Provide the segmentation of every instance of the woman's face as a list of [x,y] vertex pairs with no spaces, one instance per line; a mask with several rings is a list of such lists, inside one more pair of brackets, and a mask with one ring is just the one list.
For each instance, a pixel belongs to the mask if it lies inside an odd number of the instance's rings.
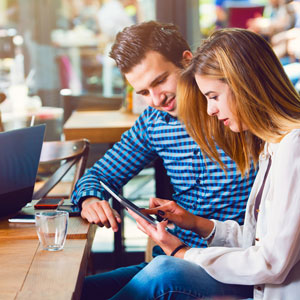
[[[199,89],[204,96],[206,97],[207,101],[207,111],[208,115],[217,117],[225,126],[229,126],[230,129],[235,132],[240,132],[239,128],[238,123],[235,117],[230,104],[231,100],[231,92],[228,85],[221,81],[216,79],[212,79],[206,76],[199,75],[195,75],[195,79]],[[247,130],[246,126],[242,124],[242,129]]]

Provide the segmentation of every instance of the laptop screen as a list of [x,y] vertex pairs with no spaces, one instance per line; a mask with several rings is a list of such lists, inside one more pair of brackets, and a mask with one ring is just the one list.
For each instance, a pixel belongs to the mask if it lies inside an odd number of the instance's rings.
[[0,217],[15,213],[31,201],[42,147],[45,129],[45,124],[36,126],[9,131],[0,133]]

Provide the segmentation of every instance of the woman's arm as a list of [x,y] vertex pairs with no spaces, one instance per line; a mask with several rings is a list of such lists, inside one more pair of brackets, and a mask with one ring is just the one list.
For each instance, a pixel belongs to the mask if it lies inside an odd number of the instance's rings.
[[256,241],[255,245],[242,248],[212,247],[207,249],[191,249],[186,252],[184,258],[200,265],[211,275],[216,279],[225,283],[244,284],[248,284],[252,285],[265,283],[276,284],[280,284],[284,282],[291,271],[300,260],[300,236],[299,232],[300,224],[300,187],[299,183],[300,175],[300,129],[289,135],[284,138],[278,147],[277,151],[273,158],[272,166],[265,187],[268,191],[263,194],[262,205],[259,212],[258,221],[260,230],[256,234]]

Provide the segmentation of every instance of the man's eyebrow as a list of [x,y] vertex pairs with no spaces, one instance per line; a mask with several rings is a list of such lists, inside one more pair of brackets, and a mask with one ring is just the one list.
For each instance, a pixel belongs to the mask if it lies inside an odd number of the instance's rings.
[[[167,71],[159,75],[150,83],[150,87],[154,87],[157,83],[159,81],[163,78],[169,75],[169,72]],[[136,94],[140,94],[146,89],[141,89],[143,90],[136,91]]]
[[170,73],[167,71],[163,73],[158,76],[152,81],[150,85],[151,87],[155,86],[157,82],[161,80],[161,79],[165,77]]

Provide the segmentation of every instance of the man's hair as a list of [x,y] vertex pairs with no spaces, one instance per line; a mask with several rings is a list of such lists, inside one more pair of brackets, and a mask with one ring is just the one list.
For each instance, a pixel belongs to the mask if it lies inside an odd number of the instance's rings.
[[147,22],[144,22],[139,24],[124,28],[124,30],[118,33],[114,44],[110,53],[110,57],[114,59],[118,67],[123,74],[130,72],[132,68],[139,64],[145,57],[149,51],[155,51],[161,54],[167,60],[171,62],[178,67],[183,68],[182,59],[183,52],[190,49],[188,44],[181,34],[176,26],[172,24],[165,24],[154,21]]
[[[300,98],[271,47],[266,40],[259,35],[244,29],[235,29],[231,28],[214,32],[208,39],[204,40],[194,56],[189,66],[183,73],[178,83],[178,115],[184,121],[188,132],[200,146],[204,152],[222,164],[217,150],[215,146],[215,142],[228,154],[229,154],[238,165],[243,174],[249,169],[251,160],[257,163],[265,141],[278,143],[286,133],[295,128],[300,128]],[[229,103],[239,125],[239,133],[233,132],[215,117],[207,115],[207,102],[206,98],[199,89],[195,80],[195,74],[227,83],[231,93]],[[249,129],[243,132],[242,123]]]

